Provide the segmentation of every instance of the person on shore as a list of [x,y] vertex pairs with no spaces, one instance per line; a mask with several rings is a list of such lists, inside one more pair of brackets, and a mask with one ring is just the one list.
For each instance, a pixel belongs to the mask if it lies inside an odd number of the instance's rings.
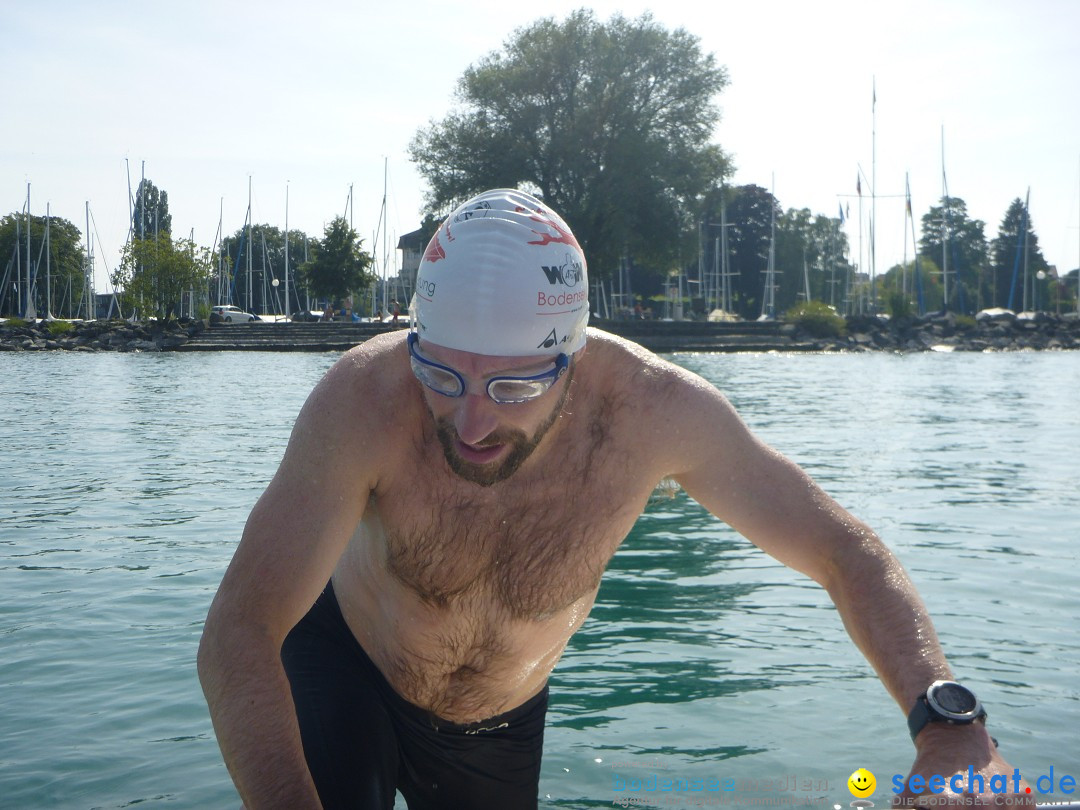
[[304,404],[278,471],[253,510],[209,612],[199,652],[199,672],[224,759],[248,808],[391,808],[398,789],[411,808],[536,808],[549,675],[592,607],[604,570],[660,480],[672,478],[692,497],[769,554],[820,583],[835,603],[848,631],[908,720],[917,755],[911,773],[943,776],[948,799],[960,801],[954,775],[1013,776],[985,728],[985,714],[972,692],[954,680],[923,604],[900,564],[873,531],[830,499],[800,468],[755,438],[716,387],[628,341],[588,328],[586,259],[569,227],[543,203],[521,192],[495,189],[470,200],[449,216],[428,245],[418,271],[410,330],[379,335],[348,352],[332,367]]

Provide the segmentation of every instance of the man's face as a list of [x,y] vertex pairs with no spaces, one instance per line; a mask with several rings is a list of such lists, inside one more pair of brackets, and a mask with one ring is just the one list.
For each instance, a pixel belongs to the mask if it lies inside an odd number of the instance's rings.
[[435,423],[438,437],[448,464],[455,473],[467,480],[482,486],[489,486],[510,477],[532,454],[559,417],[569,393],[573,367],[544,394],[527,402],[501,405],[488,398],[485,382],[494,375],[529,376],[552,368],[552,361],[544,358],[528,357],[521,358],[478,355],[423,343],[423,355],[456,370],[467,382],[467,393],[459,397],[445,397],[421,385],[424,397]]

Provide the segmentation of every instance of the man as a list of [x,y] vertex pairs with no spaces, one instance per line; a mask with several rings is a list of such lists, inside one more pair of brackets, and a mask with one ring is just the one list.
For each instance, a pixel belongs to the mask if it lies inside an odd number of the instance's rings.
[[208,616],[199,656],[200,674],[225,760],[248,808],[390,808],[399,789],[411,808],[536,807],[548,675],[592,606],[603,571],[659,481],[670,475],[697,501],[773,556],[825,586],[856,642],[908,718],[917,751],[913,774],[1014,773],[996,752],[975,697],[952,679],[926,611],[901,566],[872,531],[833,502],[796,466],[757,440],[714,386],[625,340],[587,329],[586,259],[568,226],[534,197],[501,189],[473,198],[450,216],[430,242],[417,275],[412,330],[371,339],[344,355],[314,390],[299,416],[279,470],[253,511]]

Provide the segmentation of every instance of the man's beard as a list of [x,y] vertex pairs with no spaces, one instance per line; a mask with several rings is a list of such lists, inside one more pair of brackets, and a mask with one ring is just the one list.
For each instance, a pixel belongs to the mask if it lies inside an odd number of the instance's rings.
[[510,449],[501,461],[487,464],[480,464],[467,461],[458,453],[456,444],[459,439],[451,416],[445,416],[436,420],[436,431],[448,465],[458,475],[468,481],[486,487],[506,479],[515,473],[533,452],[560,415],[569,393],[573,370],[572,364],[563,389],[556,405],[530,438],[524,431],[513,429],[500,429],[487,436],[476,447],[487,447],[497,445],[507,445]]

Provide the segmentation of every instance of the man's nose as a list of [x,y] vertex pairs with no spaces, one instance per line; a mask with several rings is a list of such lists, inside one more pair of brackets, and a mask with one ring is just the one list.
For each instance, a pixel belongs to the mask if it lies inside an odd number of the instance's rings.
[[458,407],[455,414],[455,428],[460,439],[467,444],[476,445],[492,433],[498,425],[495,409],[499,406],[490,399],[485,391],[467,393],[458,399]]

